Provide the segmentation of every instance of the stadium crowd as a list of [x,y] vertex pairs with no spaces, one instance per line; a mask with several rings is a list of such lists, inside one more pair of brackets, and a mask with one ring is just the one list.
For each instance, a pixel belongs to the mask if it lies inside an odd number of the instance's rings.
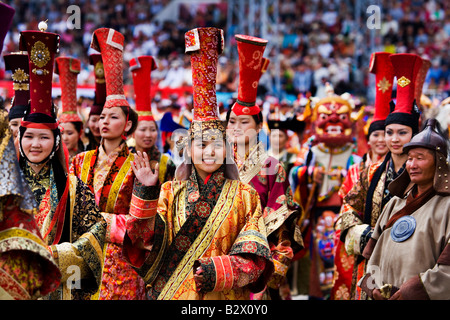
[[[18,33],[23,30],[36,29],[39,21],[49,19],[49,32],[55,32],[61,35],[61,54],[81,59],[82,71],[78,79],[80,84],[92,82],[92,70],[87,57],[93,52],[89,47],[93,30],[101,26],[114,28],[125,35],[126,43],[124,55],[124,83],[131,84],[131,78],[126,66],[129,60],[138,55],[152,55],[157,59],[158,70],[152,73],[152,81],[162,87],[178,87],[191,84],[189,59],[184,54],[184,35],[186,31],[195,27],[214,26],[227,31],[227,0],[216,3],[182,3],[179,8],[179,22],[165,21],[161,24],[155,18],[171,2],[167,0],[143,0],[137,1],[115,0],[87,0],[73,3],[80,9],[80,28],[72,28],[68,20],[75,11],[68,10],[70,3],[63,1],[41,1],[21,0],[10,32],[5,41],[5,52],[18,51]],[[363,46],[369,46],[368,30],[365,26],[368,15],[363,12],[358,22],[354,13],[355,1],[323,0],[287,0],[279,3],[279,27],[281,39],[280,59],[281,63],[281,97],[288,97],[290,102],[299,94],[308,92],[319,97],[324,94],[325,82],[332,83],[336,93],[348,92],[365,97],[368,82],[367,64],[359,63],[363,52],[355,46],[358,37],[364,36]],[[381,15],[381,25],[373,51],[385,51],[393,53],[409,52],[418,54],[432,62],[424,87],[424,94],[436,97],[438,102],[447,96],[450,89],[450,58],[447,52],[450,39],[450,6],[444,0],[412,1],[397,2],[380,1]],[[237,62],[223,55],[219,61],[218,92],[236,92],[237,87],[236,78]],[[274,94],[275,70],[272,64],[266,77],[261,80],[262,93]],[[5,1],[13,3],[20,0]]]

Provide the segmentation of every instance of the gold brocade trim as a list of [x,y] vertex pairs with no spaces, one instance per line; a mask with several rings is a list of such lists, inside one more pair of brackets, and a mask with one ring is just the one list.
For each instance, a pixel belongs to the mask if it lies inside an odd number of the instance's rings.
[[70,211],[70,230],[69,237],[71,243],[73,241],[72,237],[73,233],[73,212],[76,205],[76,196],[77,178],[73,175],[69,175],[70,183],[69,182],[69,186],[70,206],[71,204]]
[[103,256],[103,254],[101,246],[97,239],[92,233],[88,232],[80,236],[80,238],[86,238],[92,246],[97,254],[99,259]]
[[[172,210],[176,210],[176,217],[171,217],[174,221],[174,229],[173,234],[177,234],[186,219],[185,212],[186,204],[185,206],[186,190],[186,182],[185,181],[181,182],[172,182],[172,190],[173,198],[175,202],[170,205],[170,208],[177,208]],[[149,269],[144,278],[145,283],[152,283],[156,278],[158,273],[157,271],[161,266],[162,259],[166,250],[167,245],[169,237],[168,234],[168,229],[166,226],[164,236],[160,251],[159,251],[154,263],[153,263],[151,268]],[[167,226],[167,222],[162,215],[159,215]]]
[[381,209],[384,193],[384,188],[386,177],[386,169],[382,174],[373,193],[372,202],[372,203],[371,226],[374,227],[382,210]]
[[227,180],[224,185],[223,189],[216,205],[202,230],[169,279],[160,294],[157,300],[169,300],[174,296],[178,289],[184,282],[187,277],[191,274],[194,262],[204,254],[211,244],[213,238],[216,233],[233,207],[238,187],[240,182],[236,180]]
[[90,296],[90,300],[99,300],[99,297],[102,284],[103,274],[103,270],[104,264],[106,257],[107,251],[107,247],[108,243],[105,243],[103,246],[103,251],[101,255],[98,257],[102,257],[101,262],[101,267],[100,284],[96,292]]
[[[29,300],[32,298],[26,290],[22,286],[19,282],[18,282],[5,271],[0,268],[0,300]],[[8,291],[5,290],[8,289]]]
[[2,241],[8,238],[16,237],[25,238],[35,242],[45,247],[46,247],[46,245],[39,237],[28,231],[23,229],[17,228],[11,228],[0,232],[0,241]]
[[267,152],[264,149],[261,141],[255,148],[251,150],[243,165],[239,170],[239,175],[242,182],[248,184],[251,180],[257,173],[261,171],[262,167],[269,156]]
[[177,208],[177,214],[174,223],[174,233],[177,234],[186,220],[186,196],[185,197],[186,191],[186,184],[183,185],[183,188],[181,185],[177,184],[174,189],[174,195],[178,193],[180,193],[180,195],[176,197],[176,203],[174,204],[174,208]]
[[166,250],[167,245],[168,241],[168,234],[167,221],[163,220],[166,226],[165,227],[164,236],[161,247],[155,260],[151,267],[148,271],[143,279],[145,283],[153,283],[158,274],[157,270],[159,270],[161,266],[162,259]]
[[1,135],[0,146],[0,161],[1,161],[5,152],[6,147],[8,144],[11,137],[11,130],[9,130],[8,123],[9,123],[8,118],[8,113],[5,111],[0,110],[0,131]]
[[13,90],[16,91],[29,91],[29,84],[27,83],[22,83],[24,84],[18,83],[13,83]]
[[87,178],[90,170],[91,170],[90,163],[91,165],[91,160],[94,153],[94,151],[90,151],[92,152],[87,152],[84,157],[83,160],[81,175],[81,180],[85,183],[87,182]]
[[168,159],[169,159],[167,155],[163,154],[161,157],[159,168],[159,180],[161,184],[165,182],[164,180],[167,169],[167,165]]
[[264,217],[264,223],[266,227],[267,231],[267,235],[269,235],[280,227],[290,214],[288,207],[286,205],[282,205],[276,210],[269,215]]
[[134,159],[134,154],[130,152],[126,160],[119,171],[114,181],[108,196],[108,200],[105,209],[106,212],[114,212],[114,206],[116,201],[118,197],[118,194],[127,174],[131,167],[131,163]]

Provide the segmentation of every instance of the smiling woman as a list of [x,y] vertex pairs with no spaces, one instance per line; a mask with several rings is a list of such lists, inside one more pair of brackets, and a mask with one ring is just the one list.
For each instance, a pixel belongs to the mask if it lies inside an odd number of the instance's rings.
[[[25,156],[33,165],[32,167],[35,172],[39,172],[42,167],[54,149],[55,145],[55,137],[51,129],[42,129],[30,128],[25,131],[21,140],[22,149]],[[58,147],[56,145],[56,150]]]
[[[96,206],[94,195],[79,179],[69,174],[69,157],[66,146],[61,140],[61,133],[59,128],[51,95],[53,66],[53,60],[59,41],[59,35],[42,31],[22,31],[20,37],[20,49],[27,50],[30,58],[30,67],[39,67],[39,72],[30,72],[30,100],[19,129],[20,166],[39,206],[39,210],[34,216],[45,244],[55,260],[61,273],[61,285],[45,299],[58,300],[82,299],[92,291],[100,281],[102,248],[106,230],[106,224]],[[72,279],[78,284],[68,287],[67,281],[75,267],[79,271],[78,278]]]
[[174,181],[169,181],[160,186],[157,182],[158,170],[152,170],[147,158],[138,152],[133,169],[137,178],[139,197],[133,196],[132,206],[146,199],[151,199],[147,210],[130,212],[133,217],[127,221],[127,231],[124,241],[124,256],[147,283],[148,299],[234,299],[249,300],[251,291],[257,291],[263,288],[273,268],[265,232],[262,213],[258,195],[254,189],[239,181],[236,165],[232,159],[232,152],[227,144],[225,127],[219,116],[215,92],[216,66],[223,38],[223,31],[215,28],[200,28],[186,32],[186,50],[191,56],[194,91],[194,113],[188,136],[182,142],[185,155],[184,162],[176,169]]

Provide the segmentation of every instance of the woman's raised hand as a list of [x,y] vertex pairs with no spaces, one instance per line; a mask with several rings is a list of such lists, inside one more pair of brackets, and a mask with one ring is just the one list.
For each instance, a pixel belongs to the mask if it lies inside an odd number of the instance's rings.
[[154,171],[152,170],[148,156],[146,152],[142,153],[138,150],[135,156],[134,162],[131,163],[131,166],[134,172],[135,176],[143,185],[148,186],[154,186],[158,184],[159,176],[159,163],[156,163]]

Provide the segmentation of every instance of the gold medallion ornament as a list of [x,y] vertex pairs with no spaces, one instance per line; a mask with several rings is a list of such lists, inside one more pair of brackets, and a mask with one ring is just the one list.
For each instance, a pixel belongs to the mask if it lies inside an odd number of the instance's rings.
[[389,90],[391,86],[390,82],[385,78],[387,77],[383,77],[383,79],[379,81],[377,85],[378,89],[379,90],[383,92],[381,93],[385,93],[388,89]]
[[34,45],[31,50],[30,59],[37,67],[41,68],[45,66],[50,60],[50,53],[48,49],[43,42],[39,41],[37,41]]
[[96,76],[96,82],[99,83],[105,83],[104,72],[103,63],[100,61],[96,63],[94,67],[94,71]]
[[411,81],[407,78],[403,76],[399,79],[398,78],[397,84],[401,86],[401,87],[405,87],[411,83]]
[[27,81],[29,77],[28,75],[23,69],[19,68],[18,69],[17,68],[12,76],[12,79],[16,82],[20,82]]

